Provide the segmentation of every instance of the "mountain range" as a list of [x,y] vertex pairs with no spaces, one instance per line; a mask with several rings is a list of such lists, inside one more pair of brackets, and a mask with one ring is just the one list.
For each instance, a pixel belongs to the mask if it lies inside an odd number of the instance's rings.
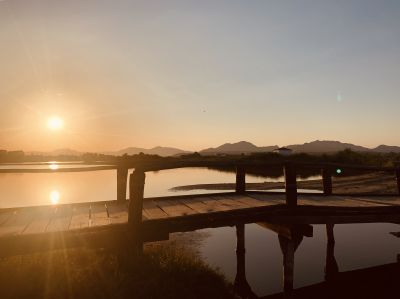
[[[323,141],[318,140],[307,143],[290,145],[284,146],[298,153],[332,153],[348,149],[358,152],[370,152],[389,153],[391,152],[400,153],[400,146],[395,146],[381,145],[375,148],[369,148],[349,143],[344,143],[337,141]],[[245,141],[241,141],[236,143],[227,143],[215,148],[206,149],[200,152],[203,154],[219,154],[223,153],[225,154],[234,153],[238,154],[243,153],[270,152],[278,148],[278,146],[266,146],[258,147],[251,143]]]
[[[374,148],[369,148],[349,143],[344,143],[337,141],[318,140],[307,143],[290,145],[284,147],[291,149],[295,152],[304,153],[332,153],[348,149],[359,152],[396,153],[400,153],[400,147],[398,146],[380,145]],[[271,152],[280,147],[276,145],[270,146],[258,146],[246,141],[241,141],[234,143],[226,143],[214,148],[207,148],[198,152],[204,155],[229,154],[247,154],[252,153]],[[158,146],[150,149],[135,147],[130,147],[116,151],[101,152],[101,154],[120,156],[125,154],[129,155],[133,155],[141,153],[163,156],[178,156],[184,154],[192,153],[193,152],[175,148]],[[44,155],[57,156],[61,155],[78,156],[84,153],[70,149],[58,149],[50,152],[29,152],[26,154],[35,155]]]
[[165,157],[168,156],[173,156],[191,153],[190,151],[187,151],[176,148],[170,147],[164,147],[159,146],[149,149],[142,148],[136,147],[130,147],[116,151],[107,152],[103,152],[103,154],[119,156],[126,154],[129,155],[133,155],[141,153],[152,155],[157,155]]

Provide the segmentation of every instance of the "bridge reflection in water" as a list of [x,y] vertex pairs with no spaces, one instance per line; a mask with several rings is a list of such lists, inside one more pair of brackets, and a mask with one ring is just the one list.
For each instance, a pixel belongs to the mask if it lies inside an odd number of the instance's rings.
[[253,291],[246,277],[245,225],[241,224],[236,225],[236,234],[237,238],[236,253],[237,266],[236,269],[236,276],[234,282],[234,290],[239,297],[245,299],[253,299],[262,298],[266,299],[285,298],[397,298],[400,292],[398,286],[400,271],[400,253],[397,257],[397,262],[368,268],[349,271],[344,272],[340,272],[335,256],[334,224],[326,224],[326,231],[327,241],[326,246],[325,281],[305,287],[294,289],[294,280],[295,252],[300,245],[304,237],[313,237],[313,227],[307,225],[300,227],[294,227],[290,225],[279,225],[267,223],[257,223],[260,225],[275,232],[278,238],[282,254],[283,280],[282,278],[282,293],[260,297]]

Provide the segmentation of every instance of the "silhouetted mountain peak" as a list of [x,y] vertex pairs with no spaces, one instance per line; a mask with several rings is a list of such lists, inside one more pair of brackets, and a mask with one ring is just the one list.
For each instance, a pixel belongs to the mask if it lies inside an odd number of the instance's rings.
[[291,149],[296,152],[316,153],[320,153],[335,152],[344,150],[349,149],[355,151],[369,151],[370,149],[360,146],[348,143],[343,143],[338,141],[326,140],[315,140],[317,141],[307,142],[303,144],[290,145],[286,146],[286,147]]
[[249,142],[245,141],[238,141],[240,142],[232,143],[226,143],[222,145],[215,148],[209,148],[201,151],[200,153],[207,154],[222,154],[220,153],[228,154],[230,153],[235,154],[246,153],[265,152],[269,152],[279,147],[275,146],[259,147]]
[[400,153],[400,147],[398,146],[391,146],[382,144],[373,149],[373,151],[383,153]]

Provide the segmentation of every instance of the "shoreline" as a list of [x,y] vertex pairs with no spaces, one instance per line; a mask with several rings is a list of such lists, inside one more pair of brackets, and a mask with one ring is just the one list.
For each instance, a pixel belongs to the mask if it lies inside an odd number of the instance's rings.
[[[381,173],[371,173],[362,175],[342,177],[332,177],[333,187],[333,192],[345,194],[349,193],[381,194],[398,194],[395,174],[391,175],[379,172]],[[212,191],[235,190],[235,183],[212,183],[208,184],[199,184],[178,186],[168,189],[171,191],[181,191],[204,190]],[[285,182],[266,182],[268,181],[260,183],[246,183],[246,189],[257,191],[269,191],[275,189],[285,189]],[[316,179],[318,180],[298,181],[296,186],[300,189],[305,189],[323,191],[322,179]]]

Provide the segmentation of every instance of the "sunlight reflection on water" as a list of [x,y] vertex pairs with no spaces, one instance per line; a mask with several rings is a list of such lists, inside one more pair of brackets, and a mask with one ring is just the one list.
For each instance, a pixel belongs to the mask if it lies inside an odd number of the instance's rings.
[[51,203],[54,205],[58,204],[60,200],[60,195],[59,191],[55,190],[54,190],[50,192],[50,197],[49,195]]

